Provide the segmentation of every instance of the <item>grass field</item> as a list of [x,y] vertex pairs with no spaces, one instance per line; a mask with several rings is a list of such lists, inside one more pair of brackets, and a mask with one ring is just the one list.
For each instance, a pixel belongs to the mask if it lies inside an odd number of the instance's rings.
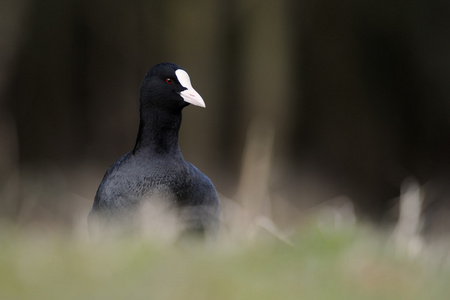
[[448,255],[436,254],[435,248],[427,247],[417,256],[407,255],[395,247],[388,235],[362,225],[337,227],[320,224],[313,221],[296,232],[291,238],[291,246],[270,235],[266,235],[246,241],[220,239],[212,244],[158,242],[154,240],[128,237],[100,242],[94,242],[63,232],[14,229],[3,225],[0,234],[0,299],[128,299],[340,299],[450,299],[450,269],[448,265]]

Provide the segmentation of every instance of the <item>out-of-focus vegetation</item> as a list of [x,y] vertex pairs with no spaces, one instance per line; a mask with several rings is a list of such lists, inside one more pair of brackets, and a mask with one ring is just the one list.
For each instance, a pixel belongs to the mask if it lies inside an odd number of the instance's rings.
[[0,298],[9,300],[22,299],[136,299],[363,299],[437,299],[446,299],[449,293],[450,263],[448,253],[439,253],[437,248],[429,247],[421,255],[412,257],[405,255],[385,236],[362,226],[334,226],[312,222],[291,237],[292,245],[288,245],[269,236],[261,237],[250,242],[234,243],[230,240],[220,241],[216,244],[200,245],[195,243],[167,244],[158,240],[125,238],[96,242],[74,237],[66,232],[56,230],[44,232],[37,228],[31,231],[16,230],[2,226],[0,233]]

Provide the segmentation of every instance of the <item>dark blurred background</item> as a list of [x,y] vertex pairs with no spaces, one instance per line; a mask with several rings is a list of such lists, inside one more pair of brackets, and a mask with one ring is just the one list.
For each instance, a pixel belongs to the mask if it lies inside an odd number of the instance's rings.
[[256,131],[260,138],[275,133],[271,147],[269,176],[264,188],[272,197],[272,206],[276,207],[279,200],[299,213],[341,195],[351,198],[359,217],[381,224],[395,219],[401,183],[407,178],[414,178],[421,186],[425,196],[423,207],[426,223],[425,230],[445,232],[450,226],[450,75],[450,2],[438,0],[383,1],[367,0],[252,0],[136,1],[98,0],[2,0],[0,8],[0,217],[17,222],[37,220],[58,224],[70,221],[75,213],[82,219],[90,209],[96,189],[109,165],[134,146],[138,124],[138,98],[141,81],[150,67],[159,62],[168,61],[181,65],[189,72],[193,85],[206,101],[207,109],[189,107],[185,109],[180,141],[184,156],[210,177],[221,194],[231,198],[239,191],[246,140]]

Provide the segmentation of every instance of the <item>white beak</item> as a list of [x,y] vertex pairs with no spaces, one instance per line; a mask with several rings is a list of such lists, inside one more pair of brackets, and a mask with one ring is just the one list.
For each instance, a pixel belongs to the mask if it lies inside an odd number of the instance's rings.
[[206,107],[205,103],[201,96],[199,94],[192,86],[189,76],[187,72],[181,69],[177,69],[175,73],[181,85],[187,89],[183,90],[180,94],[185,102],[187,102],[196,106],[205,107]]

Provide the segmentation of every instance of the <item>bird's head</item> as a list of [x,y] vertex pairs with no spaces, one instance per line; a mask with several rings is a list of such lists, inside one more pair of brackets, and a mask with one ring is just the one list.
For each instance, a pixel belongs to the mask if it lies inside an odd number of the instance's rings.
[[205,102],[196,90],[192,86],[188,73],[180,67],[171,63],[162,63],[154,66],[147,74],[144,79],[141,90],[141,106],[171,110],[180,110],[184,107],[190,104],[201,107],[205,107]]

